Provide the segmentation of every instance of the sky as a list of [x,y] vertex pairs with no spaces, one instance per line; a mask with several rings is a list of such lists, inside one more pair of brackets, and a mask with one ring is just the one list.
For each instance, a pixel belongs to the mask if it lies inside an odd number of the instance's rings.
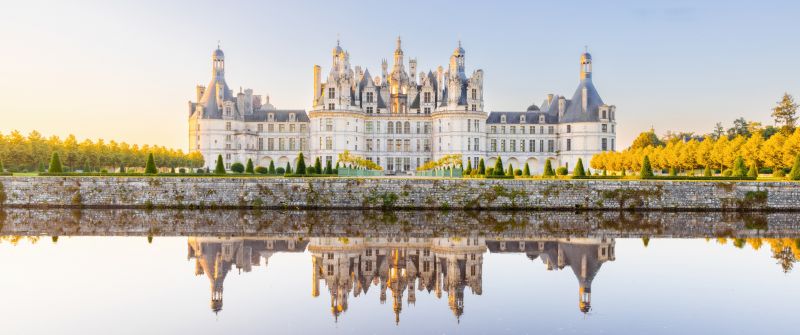
[[318,63],[326,74],[332,65],[330,53],[338,38],[351,56],[351,63],[379,74],[381,58],[391,59],[397,35],[401,36],[406,57],[416,57],[420,71],[444,66],[460,39],[466,51],[467,72],[484,69],[485,111],[521,111],[533,103],[540,104],[548,92],[571,97],[579,82],[579,56],[587,45],[593,57],[593,81],[605,103],[617,106],[618,149],[628,146],[638,133],[653,127],[659,135],[669,130],[708,133],[718,121],[729,127],[738,116],[772,125],[771,109],[785,92],[800,96],[799,35],[800,2],[794,1],[460,1],[148,1],[0,1],[0,133],[38,131],[48,136],[74,134],[80,139],[97,138],[186,149],[188,145],[187,101],[194,99],[195,85],[208,83],[211,75],[211,54],[219,40],[226,57],[226,79],[231,89],[252,88],[256,94],[268,94],[276,108],[311,109],[313,66]]

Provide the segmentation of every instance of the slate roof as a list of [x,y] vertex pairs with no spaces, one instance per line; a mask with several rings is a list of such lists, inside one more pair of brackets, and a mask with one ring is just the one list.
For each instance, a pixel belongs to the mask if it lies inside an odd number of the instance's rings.
[[[572,98],[567,103],[566,109],[561,120],[562,123],[580,122],[599,122],[599,106],[604,104],[590,78],[586,78],[581,81]],[[583,88],[586,88],[586,93],[588,98],[586,111],[583,109],[582,102]]]
[[266,122],[268,114],[274,114],[274,122],[289,122],[289,113],[295,113],[296,121],[294,122],[310,122],[308,116],[304,110],[270,110],[266,111],[262,110],[254,111],[254,114],[248,114],[244,116],[245,121],[250,122]]
[[539,115],[545,115],[545,124],[554,124],[558,123],[558,118],[557,114],[550,114],[539,111],[531,112],[500,112],[492,111],[488,116],[486,123],[489,124],[501,124],[501,116],[506,115],[506,120],[505,124],[520,124],[521,115],[525,115],[525,122],[522,124],[539,124]]

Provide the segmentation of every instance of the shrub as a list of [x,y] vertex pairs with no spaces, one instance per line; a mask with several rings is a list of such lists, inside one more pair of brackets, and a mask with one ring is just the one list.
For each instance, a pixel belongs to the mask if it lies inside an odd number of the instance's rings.
[[317,173],[316,168],[313,166],[311,166],[306,168],[306,174],[310,175],[313,174]]
[[573,170],[573,176],[577,177],[581,177],[586,176],[586,173],[584,169],[583,163],[581,158],[579,158],[574,169]]
[[270,174],[274,174],[276,173],[275,164],[274,166],[274,161],[270,161],[270,163],[268,169],[268,173]]
[[487,176],[494,175],[493,170],[493,168],[488,168],[487,170],[486,168],[485,175]]
[[[276,173],[279,174],[283,174],[285,173],[285,169],[283,167],[280,167],[276,168]],[[287,165],[288,167],[288,162]]]
[[225,174],[226,172],[221,154],[219,154],[217,159],[216,164],[214,171],[214,174]]
[[230,169],[232,172],[238,173],[242,173],[245,171],[245,167],[242,163],[238,162],[234,162],[236,163],[231,164]]
[[[296,174],[306,174],[306,166],[304,161],[304,157],[302,152],[300,152],[298,156],[298,159],[296,169]],[[287,170],[289,170],[288,167]]]
[[773,177],[776,177],[781,178],[785,177],[785,172],[783,168],[775,168],[773,173]]
[[514,170],[513,166],[510,162],[506,171],[506,175],[509,176],[513,176]]
[[788,178],[791,180],[800,180],[800,155],[797,155],[795,159],[793,166],[789,174]]
[[315,173],[322,173],[322,165],[319,157],[317,157],[315,161],[314,168]]
[[567,167],[563,166],[561,166],[556,169],[556,175],[561,176],[565,176],[569,173]]
[[185,174],[186,173],[186,169],[184,168],[179,168],[178,172],[181,174]]
[[[283,174],[291,174],[292,172],[291,166],[289,162],[286,163],[285,172],[284,170]],[[280,173],[282,172],[277,172]]]
[[673,168],[675,167],[670,167],[668,171],[668,175],[671,176],[677,176],[678,174],[677,169]]
[[552,167],[552,165],[549,159],[547,159],[544,166],[543,177],[551,177],[555,176],[555,172]]
[[500,156],[498,156],[497,159],[496,163],[493,169],[493,175],[495,175],[500,176],[505,175],[502,163],[502,160]]
[[106,169],[101,169],[100,172],[102,174],[108,174],[108,170]]
[[756,165],[757,164],[752,164],[747,174],[747,176],[753,178],[757,178],[758,176],[758,169]]
[[[62,165],[60,159],[60,158],[57,152],[53,152],[50,163],[48,171],[50,173],[62,173],[63,171]],[[152,153],[151,156],[152,158]]]
[[526,163],[524,167],[522,172],[522,176],[529,177],[530,175],[530,171],[528,163]]
[[642,179],[652,178],[654,176],[652,168],[650,162],[649,158],[646,154],[643,159],[642,167],[639,176]]
[[482,157],[479,161],[478,172],[478,174],[483,175],[487,174],[486,173],[486,170],[483,158]]
[[152,153],[149,153],[145,168],[145,174],[156,174],[158,173],[157,168],[154,161],[154,157]]
[[5,170],[3,164],[3,163],[0,159],[0,173],[3,173]]
[[[262,174],[267,174],[269,173],[269,169],[265,167],[259,166],[254,169],[255,173]],[[273,167],[274,169],[274,166]]]
[[748,171],[748,170],[741,156],[738,156],[735,160],[732,174],[736,177],[743,177],[747,175]]
[[199,169],[198,169],[194,172],[198,174],[203,174],[205,173],[205,169],[201,168]]
[[119,168],[119,171],[117,172],[121,173],[125,173],[126,169],[125,171],[125,166],[121,164]]
[[326,174],[333,174],[333,170],[331,160],[327,160],[324,172]]
[[255,173],[253,164],[252,159],[248,158],[247,164],[246,165],[245,172],[249,174],[253,174]]
[[607,175],[607,170],[605,169],[603,169],[602,174],[602,176],[607,176],[608,174]]
[[703,176],[708,177],[714,176],[711,170],[710,166],[706,165],[704,171]]
[[339,163],[338,160],[333,171],[333,174],[338,174],[338,170],[340,166],[339,167]]
[[726,169],[722,172],[722,176],[726,177],[730,177],[733,176],[733,171],[730,169]]
[[517,176],[521,176],[523,175],[523,171],[521,169],[518,169],[514,170],[514,175]]
[[472,169],[471,160],[468,160],[468,163],[466,169],[464,170],[464,174],[467,175],[471,174]]

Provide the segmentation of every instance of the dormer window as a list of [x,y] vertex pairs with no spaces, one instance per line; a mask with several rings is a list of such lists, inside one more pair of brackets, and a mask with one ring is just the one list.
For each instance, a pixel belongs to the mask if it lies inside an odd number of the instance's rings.
[[545,123],[545,117],[544,115],[540,115],[539,118],[539,123]]
[[268,116],[268,122],[273,122],[274,120],[274,113],[269,113]]
[[525,115],[521,115],[520,118],[520,123],[525,123],[526,121],[526,117]]
[[366,92],[366,102],[369,103],[373,103],[374,99],[374,93],[372,92]]
[[290,113],[289,116],[289,122],[295,122],[296,118],[295,113]]
[[501,115],[500,120],[501,123],[506,123],[506,115]]

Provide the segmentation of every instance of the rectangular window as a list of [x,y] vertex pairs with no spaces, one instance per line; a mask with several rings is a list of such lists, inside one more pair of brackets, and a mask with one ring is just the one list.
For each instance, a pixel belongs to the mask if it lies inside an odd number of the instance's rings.
[[294,124],[290,124],[289,127],[289,132],[293,133],[296,132],[296,125]]
[[268,124],[268,132],[272,133],[273,131],[274,133],[274,124]]
[[506,132],[506,128],[505,126],[501,126],[500,128],[501,130],[501,134],[505,134]]
[[392,139],[387,139],[387,150],[388,152],[392,152],[394,148],[394,140]]
[[510,151],[512,152],[516,152],[516,140],[510,140],[509,147]]
[[300,132],[301,132],[305,133],[307,129],[305,128],[307,128],[306,124],[300,124]]
[[479,120],[475,120],[473,121],[474,123],[474,131],[476,132],[480,132],[480,129],[479,124],[480,126]]
[[273,151],[274,149],[274,139],[272,138],[268,138],[268,149],[269,151]]
[[431,108],[429,107],[425,107],[424,110],[424,114],[431,114]]
[[258,138],[257,146],[258,150],[263,150],[263,138]]
[[468,124],[467,131],[470,132],[471,132],[471,120],[467,120],[467,126]]
[[477,111],[477,108],[475,104],[472,104],[471,106],[471,110],[473,111]]
[[615,140],[613,137],[611,140],[611,151],[614,151],[615,149]]
[[367,151],[373,151],[373,140],[371,139],[366,139],[366,145]]
[[421,124],[420,122],[416,122],[416,133],[419,134],[421,133]]
[[473,100],[477,99],[477,89],[472,89],[471,92],[471,99],[473,99]]
[[280,124],[279,127],[279,132],[281,133],[285,132],[285,126],[284,124]]
[[536,133],[535,129],[537,128],[534,126],[530,126],[529,132],[530,134],[534,134]]
[[479,151],[479,138],[475,137],[473,143],[473,151]]
[[605,133],[608,131],[608,125],[606,124],[602,124],[602,132]]
[[566,139],[566,151],[570,151],[571,149],[571,139]]
[[491,142],[491,151],[496,152],[497,150],[497,141],[496,139],[492,139]]
[[520,140],[520,150],[521,152],[525,152],[525,140]]
[[602,138],[601,141],[601,150],[603,151],[607,151],[607,140],[606,138]]
[[294,151],[296,150],[296,142],[295,138],[290,138],[289,141],[289,150]]
[[410,141],[409,139],[405,139],[403,142],[404,151],[406,152],[410,152]]
[[333,145],[332,144],[332,137],[326,137],[325,142],[326,151],[327,150],[332,150]]
[[431,92],[424,92],[423,97],[424,97],[423,100],[424,103],[431,103]]
[[285,139],[281,138],[279,138],[279,149],[280,151],[284,151],[285,149]]
[[325,118],[325,130],[331,132],[329,131],[333,131],[333,121],[331,118],[327,118],[326,120]]
[[535,148],[535,140],[529,140],[529,150],[530,152],[534,152],[536,151]]
[[510,134],[516,134],[516,126],[511,126],[510,129]]
[[430,152],[431,148],[430,147],[430,143],[428,139],[424,139],[424,151],[426,152]]
[[328,91],[328,98],[330,99],[334,99],[335,97],[335,88],[329,88]]
[[548,152],[554,152],[555,150],[555,144],[554,140],[548,140]]
[[369,106],[370,107],[366,107],[366,113],[369,114],[373,114],[373,107]]
[[366,95],[366,102],[368,103],[372,103],[374,100],[374,93],[372,92],[367,92]]
[[548,134],[554,134],[554,126],[549,126],[548,129]]
[[366,132],[368,133],[372,133],[373,131],[373,122],[371,121],[367,121],[365,126],[366,128]]
[[259,132],[263,132],[263,124],[257,124],[257,131]]
[[333,103],[329,103],[328,106],[328,110],[335,110],[335,104]]
[[225,126],[225,130],[228,131],[232,130],[231,129],[231,122],[226,122]]

